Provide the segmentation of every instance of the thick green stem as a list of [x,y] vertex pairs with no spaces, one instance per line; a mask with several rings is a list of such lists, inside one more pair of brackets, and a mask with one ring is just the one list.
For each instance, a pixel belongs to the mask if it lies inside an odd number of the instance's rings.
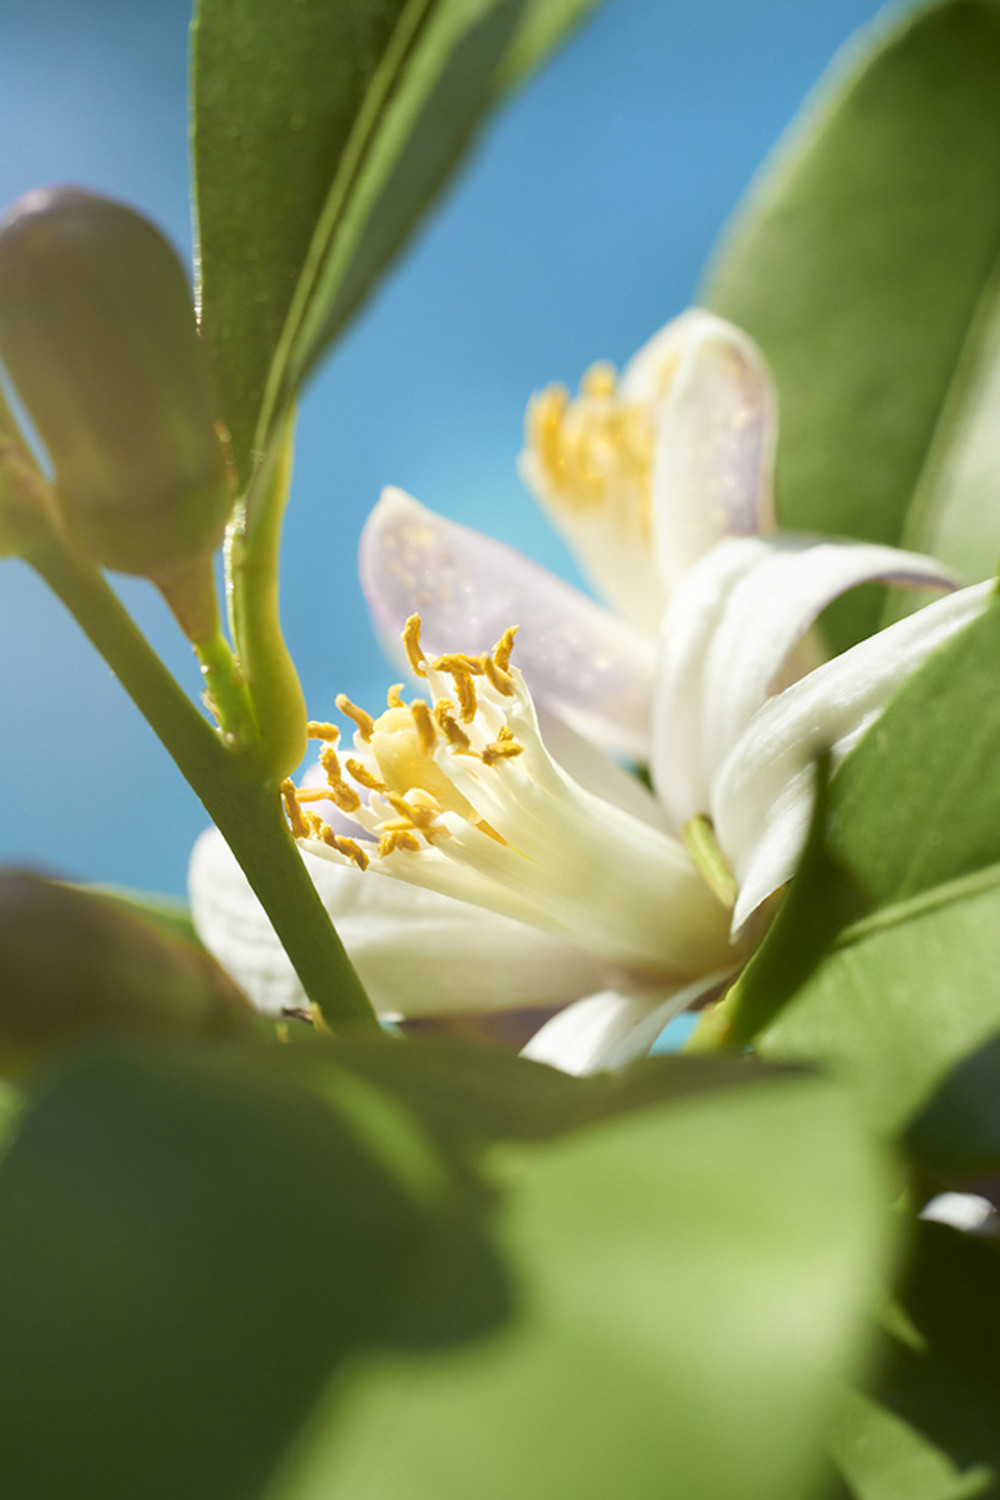
[[298,853],[283,817],[276,782],[254,754],[228,751],[216,730],[208,723],[155,654],[98,570],[67,549],[59,539],[52,535],[32,546],[24,556],[64,603],[166,747],[231,848],[270,919],[309,997],[334,1030],[377,1028],[377,1020],[363,988]]

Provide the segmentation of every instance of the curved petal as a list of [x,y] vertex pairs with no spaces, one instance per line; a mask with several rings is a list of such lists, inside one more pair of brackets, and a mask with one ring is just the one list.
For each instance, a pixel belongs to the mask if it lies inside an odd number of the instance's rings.
[[[609,968],[570,945],[514,921],[437,893],[304,856],[310,873],[380,1016],[418,1016],[560,1004],[574,1000],[604,980]],[[305,1004],[302,988],[264,912],[220,834],[210,828],[195,843],[188,875],[193,917],[200,939],[246,990],[260,1010],[273,1014]]]
[[812,804],[812,762],[820,751],[831,748],[837,765],[877,718],[896,689],[937,649],[988,606],[994,587],[992,580],[941,599],[845,652],[773,698],[758,711],[722,765],[711,787],[710,809],[719,841],[736,873],[740,892],[734,911],[734,931],[738,931],[758,905],[792,875],[804,841]]
[[653,778],[658,791],[678,824],[707,809],[713,776],[752,717],[775,689],[794,648],[823,609],[839,595],[864,582],[882,581],[902,586],[952,588],[956,579],[934,559],[884,546],[784,535],[772,538],[733,538],[718,544],[682,581],[664,619],[654,709]]
[[675,349],[666,344],[660,359],[672,359],[677,368],[659,407],[652,473],[652,526],[655,551],[668,598],[681,578],[715,543],[726,537],[773,532],[773,461],[777,422],[774,388],[761,353],[749,337],[729,323],[697,308],[675,323]]
[[638,994],[606,990],[577,1001],[547,1021],[521,1051],[522,1056],[579,1076],[622,1067],[648,1053],[669,1021],[721,985],[734,970],[716,972],[678,990]]
[[360,580],[376,623],[384,637],[397,638],[410,614],[421,614],[424,646],[436,655],[450,651],[481,652],[490,649],[511,624],[519,626],[515,658],[537,700],[581,732],[639,760],[649,757],[649,717],[653,677],[653,647],[646,637],[559,578],[503,544],[435,514],[397,488],[386,489],[365,525],[360,548]]

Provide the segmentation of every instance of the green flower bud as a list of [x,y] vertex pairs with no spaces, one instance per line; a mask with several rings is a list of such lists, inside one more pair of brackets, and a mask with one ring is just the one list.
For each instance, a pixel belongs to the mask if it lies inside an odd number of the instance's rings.
[[18,1075],[53,1047],[94,1035],[122,1034],[168,1040],[249,1032],[255,1026],[255,1011],[243,993],[207,952],[114,900],[22,870],[0,870],[0,1075]]
[[0,354],[53,462],[60,515],[72,542],[101,566],[151,577],[172,573],[215,550],[221,541],[232,499],[230,469],[217,423],[218,407],[210,362],[197,330],[188,282],[180,260],[154,225],[125,205],[72,187],[32,191],[17,201],[0,226]]

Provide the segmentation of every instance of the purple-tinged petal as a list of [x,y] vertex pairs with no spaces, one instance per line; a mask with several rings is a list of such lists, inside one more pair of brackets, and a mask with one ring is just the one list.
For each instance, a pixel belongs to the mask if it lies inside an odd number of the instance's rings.
[[696,561],[718,542],[729,536],[749,536],[773,532],[773,459],[777,424],[775,394],[762,356],[753,341],[733,325],[695,308],[685,319],[685,337],[677,356],[676,372],[658,412],[652,478],[653,540],[661,575],[668,597]]
[[[428,1016],[565,1004],[606,981],[610,967],[572,945],[521,923],[433,891],[304,855],[305,863],[379,1015],[386,1016]],[[199,837],[192,854],[189,881],[193,920],[203,943],[244,987],[260,1010],[272,1014],[306,1004],[303,990],[265,914],[220,834],[212,828]]]
[[922,588],[952,588],[955,580],[936,560],[887,547],[784,535],[776,538],[733,538],[718,544],[682,581],[664,619],[654,710],[653,778],[658,791],[678,825],[708,809],[713,776],[753,716],[778,686],[795,648],[822,610],[837,596],[864,582],[877,581]]
[[384,638],[397,637],[410,614],[421,615],[423,645],[432,655],[455,651],[479,653],[490,649],[510,625],[519,626],[514,656],[536,700],[582,733],[636,759],[648,758],[654,650],[645,636],[559,578],[503,544],[435,514],[396,488],[384,492],[366,524],[360,547],[360,577],[375,623]]
[[765,703],[756,713],[718,771],[711,789],[710,809],[719,841],[737,877],[739,892],[732,921],[737,933],[752,912],[793,874],[806,836],[813,798],[813,760],[822,751],[830,749],[836,766],[880,715],[893,694],[928,657],[987,607],[995,586],[991,581],[950,594],[850,649]]

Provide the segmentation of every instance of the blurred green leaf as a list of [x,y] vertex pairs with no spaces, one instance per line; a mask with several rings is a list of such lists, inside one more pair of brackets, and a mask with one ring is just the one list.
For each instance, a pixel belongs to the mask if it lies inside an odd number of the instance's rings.
[[[1000,550],[1000,514],[995,506],[972,513],[951,435],[965,430],[987,377],[986,353],[993,353],[1000,246],[1000,9],[994,0],[947,0],[874,23],[841,57],[752,185],[717,253],[704,294],[709,306],[743,326],[761,343],[778,380],[781,418],[777,481],[780,519],[788,527],[914,545],[944,545],[946,557],[987,576]],[[874,591],[848,597],[829,618],[839,647],[874,628],[879,604]],[[996,443],[983,426],[976,472]]]
[[834,1445],[837,1458],[858,1500],[961,1500],[961,1496],[1000,1495],[1000,1262],[1000,1245],[931,1222],[918,1225],[915,1253],[905,1275],[900,1300],[914,1334],[912,1341],[889,1340],[874,1402],[849,1401],[842,1412]]
[[502,91],[543,58],[596,0],[353,0],[350,5],[311,0],[199,0],[194,25],[193,108],[202,326],[216,363],[241,482],[309,370],[359,307],[459,162],[477,128]]
[[[257,1495],[329,1378],[358,1343],[439,1344],[480,1333],[508,1311],[506,1282],[479,1226],[489,1197],[460,1191],[412,1116],[393,1101],[332,1068],[320,1088],[304,1085],[292,1050],[232,1047],[224,1049],[91,1052],[67,1061],[27,1109],[0,1170],[0,1492],[20,1500],[46,1500],[71,1492],[76,1500],[240,1500]],[[416,1304],[407,1290],[430,1267],[447,1275],[448,1297]]]
[[966,1178],[985,1173],[1000,1174],[1000,1034],[996,1034],[977,1051],[964,1058],[947,1077],[927,1105],[911,1124],[907,1139],[908,1148],[924,1170],[941,1177]]
[[[839,771],[832,784],[832,826],[813,900],[822,908],[856,913],[815,967],[799,956],[806,981],[790,1003],[756,1041],[762,1055],[775,1060],[812,1059],[834,1067],[858,1090],[869,1118],[882,1130],[900,1129],[928,1100],[951,1069],[982,1046],[1000,1026],[1000,786],[996,750],[1000,737],[1000,610],[993,608],[935,656],[913,677]],[[794,946],[802,936],[787,925],[774,933],[775,940]]]
[[833,1452],[855,1500],[966,1500],[995,1492],[991,1470],[982,1465],[964,1472],[948,1455],[896,1413],[859,1394],[847,1391],[836,1425]]
[[489,1173],[503,1196],[497,1237],[516,1278],[518,1317],[485,1340],[432,1357],[376,1357],[359,1363],[350,1389],[332,1392],[290,1468],[268,1493],[268,1500],[317,1500],[331,1496],[456,1500],[543,1496],[548,1500],[662,1500],[801,1500],[821,1465],[821,1434],[831,1406],[832,1380],[856,1358],[858,1317],[886,1246],[885,1178],[845,1101],[820,1079],[770,1079],[767,1087],[701,1092],[542,1144],[499,1146],[489,1159]]

